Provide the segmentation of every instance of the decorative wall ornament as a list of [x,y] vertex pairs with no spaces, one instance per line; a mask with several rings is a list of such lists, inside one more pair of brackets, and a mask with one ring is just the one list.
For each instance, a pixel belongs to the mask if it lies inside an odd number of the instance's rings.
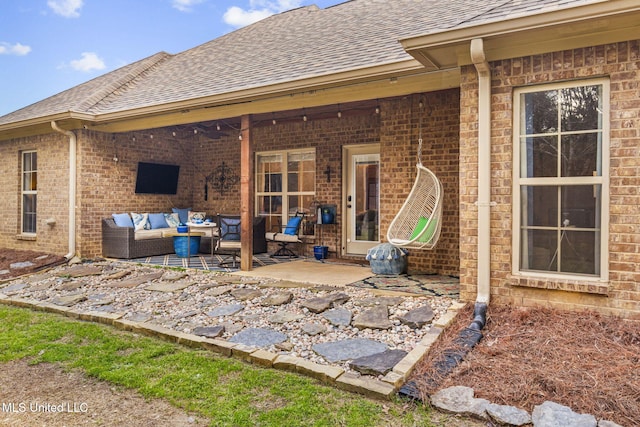
[[213,170],[213,172],[205,177],[205,200],[208,200],[208,185],[211,184],[212,188],[217,191],[222,195],[238,183],[240,179],[233,169],[227,166],[224,161],[220,165]]

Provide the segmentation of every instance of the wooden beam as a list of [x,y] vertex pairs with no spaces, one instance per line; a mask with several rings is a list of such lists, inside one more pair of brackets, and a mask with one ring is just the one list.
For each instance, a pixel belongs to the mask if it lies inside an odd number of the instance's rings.
[[241,226],[241,271],[249,271],[252,269],[253,247],[253,218],[254,214],[253,191],[253,164],[252,153],[251,130],[251,115],[243,115],[241,118],[241,152],[240,156],[241,166],[240,180],[241,200],[240,204]]

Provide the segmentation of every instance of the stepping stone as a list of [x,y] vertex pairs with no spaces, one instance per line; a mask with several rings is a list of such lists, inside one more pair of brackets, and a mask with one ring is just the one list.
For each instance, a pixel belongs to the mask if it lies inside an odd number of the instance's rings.
[[335,326],[348,326],[351,322],[352,316],[352,312],[346,309],[342,308],[335,308],[337,309],[332,309],[324,312],[322,315],[325,318],[332,324]]
[[193,329],[192,333],[199,336],[203,336],[209,338],[215,338],[220,336],[225,330],[224,326],[217,325],[219,326],[214,326],[198,327]]
[[387,350],[381,353],[363,357],[356,359],[349,363],[349,366],[353,369],[363,374],[377,376],[386,374],[407,355],[407,351],[396,349],[394,350]]
[[285,334],[271,329],[261,328],[248,328],[239,332],[229,339],[228,341],[234,343],[239,343],[251,346],[264,347],[281,343],[287,340],[288,338]]
[[393,326],[388,317],[388,310],[387,306],[377,306],[366,311],[357,316],[353,321],[353,325],[359,329],[389,329]]
[[403,298],[399,297],[372,297],[366,298],[361,300],[355,301],[355,304],[362,307],[371,307],[380,305],[389,306],[393,306],[401,304],[403,302]]
[[429,305],[425,305],[414,309],[399,317],[400,322],[414,329],[418,329],[431,322],[434,317],[434,313],[432,309]]
[[62,284],[56,288],[57,290],[64,291],[73,291],[78,289],[82,287],[84,284],[78,281],[70,281],[72,282],[67,282]]
[[304,315],[290,312],[280,311],[269,317],[269,322],[279,324],[294,322],[302,319],[305,317]]
[[206,291],[206,295],[216,296],[220,296],[224,294],[229,293],[233,288],[230,286],[220,286],[222,287],[211,288]]
[[11,269],[20,269],[30,267],[34,265],[33,263],[29,261],[24,261],[26,262],[18,262],[10,264],[9,267]]
[[83,294],[73,294],[75,295],[59,296],[55,298],[51,301],[54,305],[58,305],[70,307],[82,301],[86,300],[86,296]]
[[112,295],[104,294],[92,294],[94,295],[89,295],[87,298],[88,302],[93,306],[97,306],[106,305],[113,303],[115,299]]
[[109,313],[114,313],[117,311],[115,307],[112,305],[110,304],[106,304],[108,305],[103,305],[95,308],[95,311],[97,311]]
[[277,306],[287,304],[291,302],[293,298],[293,294],[290,292],[277,292],[266,297],[261,303],[262,306]]
[[184,272],[165,272],[162,277],[164,281],[177,281],[182,279],[189,276],[188,275],[188,274]]
[[159,279],[163,274],[162,270],[161,272],[150,273],[134,277],[131,277],[119,282],[106,283],[102,286],[124,288],[133,288],[139,285]]
[[312,346],[312,350],[323,357],[330,362],[334,362],[357,359],[362,357],[369,356],[383,352],[388,349],[387,345],[376,341],[365,339],[349,339],[340,341],[315,344]]
[[217,317],[228,316],[233,315],[243,310],[245,306],[241,304],[232,304],[218,307],[207,313],[208,317]]
[[323,333],[325,333],[327,329],[324,325],[315,323],[307,323],[303,325],[302,326],[302,331],[308,335],[313,336]]
[[127,276],[131,274],[131,270],[121,270],[110,274],[103,278],[106,280],[118,280]]
[[310,311],[314,313],[321,313],[334,306],[343,304],[348,301],[350,297],[344,293],[333,293],[326,296],[314,298],[309,299],[302,302],[301,305],[306,308]]
[[10,273],[10,270],[0,270],[0,275],[5,275]]
[[58,274],[58,276],[63,277],[67,276],[75,278],[80,277],[96,275],[102,274],[102,269],[99,267],[88,265],[76,265]]
[[3,293],[8,296],[13,295],[18,293],[23,289],[29,286],[27,283],[16,283],[18,284],[13,284],[1,289],[0,290]]
[[250,300],[261,297],[263,295],[262,291],[255,289],[235,289],[231,291],[231,295],[235,298],[241,301],[245,301]]
[[200,313],[198,310],[192,310],[181,314],[175,317],[175,319],[184,319],[190,317],[191,317]]
[[162,281],[162,282],[152,284],[144,288],[149,291],[166,292],[175,292],[187,288],[193,284],[187,281],[170,282],[166,282]]
[[275,282],[264,283],[260,282],[257,286],[263,288],[308,288],[311,286],[307,283],[298,282],[286,280],[280,280]]
[[146,322],[152,319],[152,316],[146,313],[141,313],[135,312],[137,313],[132,313],[127,316],[127,320],[138,322],[143,323],[141,322]]

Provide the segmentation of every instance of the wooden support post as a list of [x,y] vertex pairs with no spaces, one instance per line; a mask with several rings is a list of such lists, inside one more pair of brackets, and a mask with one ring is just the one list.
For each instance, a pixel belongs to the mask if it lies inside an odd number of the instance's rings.
[[252,122],[250,114],[241,116],[241,146],[240,161],[241,165],[240,182],[241,199],[240,204],[241,226],[241,271],[250,271],[252,268],[253,250],[253,229],[254,201],[253,194],[254,190],[253,177],[253,163],[252,154],[251,131]]

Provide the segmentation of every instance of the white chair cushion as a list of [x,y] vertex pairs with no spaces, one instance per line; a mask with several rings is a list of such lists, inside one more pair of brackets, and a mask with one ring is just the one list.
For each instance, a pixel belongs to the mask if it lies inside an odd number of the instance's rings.
[[269,232],[265,234],[265,236],[266,240],[280,242],[286,242],[293,243],[300,242],[299,236],[295,235],[291,235],[278,232],[277,233],[271,232]]

